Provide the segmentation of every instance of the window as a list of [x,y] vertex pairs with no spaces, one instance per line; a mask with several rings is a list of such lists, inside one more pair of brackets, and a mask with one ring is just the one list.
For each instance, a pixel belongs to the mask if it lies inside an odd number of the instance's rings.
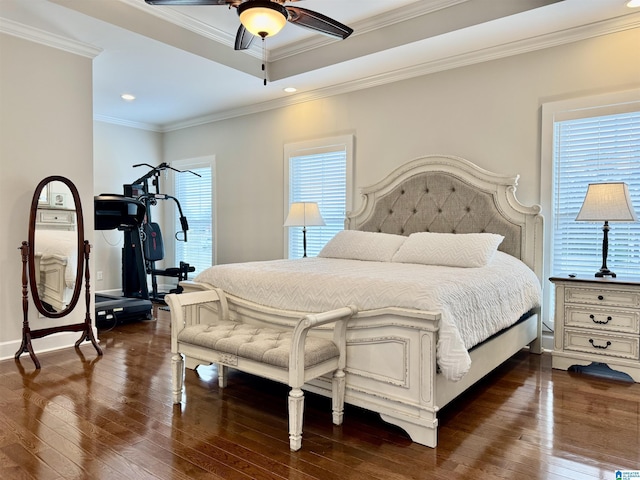
[[[307,256],[316,256],[322,248],[338,231],[343,230],[346,212],[351,208],[351,195],[353,138],[351,135],[285,145],[285,200],[284,219],[292,202],[317,202],[326,225],[307,228]],[[302,258],[303,252],[302,227],[289,227],[285,240],[285,258]]]
[[[575,221],[584,199],[589,183],[620,182],[627,183],[636,212],[640,211],[640,91],[547,104],[543,106],[543,157],[542,191],[549,207],[545,214],[547,237],[545,262],[548,274],[560,276],[576,273],[590,276],[600,269],[602,261],[602,224]],[[637,275],[640,270],[640,223],[611,223],[607,264],[617,275]],[[546,305],[553,305],[551,288],[547,285]]]
[[[199,175],[199,176],[186,172],[180,173],[174,172],[174,194],[181,204],[182,211],[188,222],[187,241],[182,241],[181,234],[176,236],[174,259],[177,266],[181,260],[197,268],[190,276],[191,279],[200,272],[213,264],[214,229],[213,214],[213,159],[208,157],[197,159],[172,162],[172,167],[182,171],[189,170]],[[175,231],[181,231],[178,208],[175,208]]]

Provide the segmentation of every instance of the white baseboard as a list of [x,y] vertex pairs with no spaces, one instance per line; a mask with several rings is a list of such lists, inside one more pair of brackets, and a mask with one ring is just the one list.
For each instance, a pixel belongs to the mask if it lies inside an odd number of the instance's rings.
[[552,332],[544,331],[546,332],[542,332],[542,347],[544,351],[551,351],[553,350],[554,340],[554,336],[553,332]]
[[118,296],[118,297],[123,295],[123,293],[121,289],[111,289],[109,290],[105,290],[95,291],[95,294],[101,294],[113,296]]

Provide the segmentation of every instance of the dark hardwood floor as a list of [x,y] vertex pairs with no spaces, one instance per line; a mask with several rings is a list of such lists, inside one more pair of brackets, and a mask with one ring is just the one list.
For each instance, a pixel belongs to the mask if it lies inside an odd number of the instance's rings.
[[157,320],[122,325],[99,334],[104,357],[97,357],[92,346],[38,354],[43,368],[37,372],[28,356],[0,362],[0,479],[58,479],[395,479],[615,479],[615,470],[640,470],[640,385],[551,370],[550,354],[539,356],[521,352],[440,413],[439,446],[434,450],[411,442],[404,432],[383,422],[376,414],[347,405],[343,426],[332,426],[329,399],[307,393],[302,451],[290,453],[287,430],[286,386],[236,372],[230,373],[228,389],[219,390],[214,367],[200,367],[197,372],[187,370],[185,399],[180,406],[172,406],[170,388],[170,344],[169,313],[159,310]]

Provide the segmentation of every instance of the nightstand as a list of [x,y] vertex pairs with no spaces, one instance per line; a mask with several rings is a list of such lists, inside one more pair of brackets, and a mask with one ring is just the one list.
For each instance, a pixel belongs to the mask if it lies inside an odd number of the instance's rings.
[[583,276],[571,277],[553,277],[549,279],[555,286],[555,316],[554,347],[551,367],[565,370],[574,365],[589,365],[593,362],[607,364],[611,369],[623,372],[631,376],[635,382],[640,382],[640,278],[601,278]]

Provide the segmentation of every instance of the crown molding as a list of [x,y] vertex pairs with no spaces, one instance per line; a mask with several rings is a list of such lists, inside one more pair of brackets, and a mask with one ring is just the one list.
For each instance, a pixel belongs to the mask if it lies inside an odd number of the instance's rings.
[[317,100],[328,97],[392,83],[421,76],[508,57],[563,45],[640,27],[640,12],[613,19],[539,36],[486,48],[471,52],[440,59],[360,79],[283,98],[250,105],[161,126],[160,131],[167,132],[238,117]]
[[[463,3],[469,0],[434,0],[427,2],[418,2],[353,23],[349,25],[354,31],[351,37],[356,37],[367,33],[409,20],[413,18],[425,15]],[[323,47],[336,41],[336,39],[323,35],[317,35],[273,50],[269,52],[269,61],[273,62],[308,52]]]
[[80,42],[30,26],[22,24],[6,18],[0,17],[0,32],[30,41],[78,55],[93,59],[102,52],[102,49],[85,43]]
[[235,41],[235,35],[230,35],[226,32],[191,17],[171,8],[166,9],[162,8],[147,8],[150,6],[139,0],[117,0],[146,13],[166,21],[191,31],[201,36],[233,48]]
[[133,128],[155,132],[160,133],[164,131],[162,128],[157,125],[141,122],[137,122],[104,115],[94,114],[93,120],[96,121]]

